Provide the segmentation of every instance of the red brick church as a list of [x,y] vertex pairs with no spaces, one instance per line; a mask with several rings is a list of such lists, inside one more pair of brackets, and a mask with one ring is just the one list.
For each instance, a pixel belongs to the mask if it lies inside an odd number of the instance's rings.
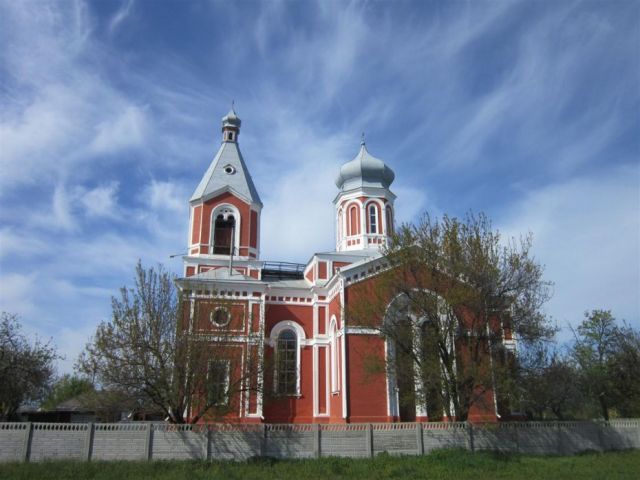
[[[253,381],[259,387],[236,393],[229,421],[252,423],[319,423],[425,421],[430,418],[426,406],[416,405],[408,411],[399,404],[399,386],[391,367],[384,374],[372,375],[366,373],[366,354],[377,354],[387,359],[394,349],[376,330],[350,325],[345,315],[350,289],[375,277],[383,261],[381,250],[393,229],[395,196],[390,189],[395,175],[389,166],[369,153],[363,140],[355,158],[342,166],[336,180],[338,191],[334,200],[336,241],[335,250],[312,254],[305,265],[260,260],[260,224],[263,205],[239,147],[241,120],[232,109],[222,120],[222,144],[190,199],[188,254],[184,258],[184,277],[176,282],[188,299],[188,324],[194,335],[206,340],[215,339],[217,333],[225,332],[225,340],[238,349],[234,369],[228,359],[212,359],[208,381],[224,388],[232,376],[242,374],[243,366],[269,358],[277,358],[273,366]],[[497,416],[495,402],[470,412],[469,418],[495,421]]]

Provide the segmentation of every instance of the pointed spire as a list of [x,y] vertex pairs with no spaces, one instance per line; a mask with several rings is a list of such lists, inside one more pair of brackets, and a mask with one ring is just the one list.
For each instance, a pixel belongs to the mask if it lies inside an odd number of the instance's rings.
[[365,146],[365,134],[363,130],[361,137],[361,146]]

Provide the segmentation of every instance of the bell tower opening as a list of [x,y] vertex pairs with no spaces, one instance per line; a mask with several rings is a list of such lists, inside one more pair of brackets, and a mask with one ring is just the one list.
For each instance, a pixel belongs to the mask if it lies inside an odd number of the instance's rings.
[[218,214],[215,220],[214,227],[214,254],[231,255],[233,248],[236,222],[234,216],[230,214],[226,216],[222,214]]

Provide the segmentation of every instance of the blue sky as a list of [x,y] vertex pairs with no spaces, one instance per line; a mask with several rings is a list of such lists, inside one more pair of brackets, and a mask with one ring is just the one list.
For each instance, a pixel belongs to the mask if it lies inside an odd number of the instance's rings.
[[313,252],[332,249],[334,178],[340,165],[354,157],[364,130],[370,152],[395,169],[398,219],[412,222],[422,213],[462,215],[469,210],[486,212],[504,235],[534,234],[534,252],[555,287],[546,311],[562,326],[580,321],[586,309],[606,308],[640,328],[640,3],[633,1],[587,2],[331,2],[319,2],[21,1],[0,1],[0,309],[21,315],[27,333],[53,339],[67,359],[59,367],[67,371],[99,321],[109,317],[111,295],[131,280],[137,258],[149,265],[160,262],[179,274],[182,260],[168,255],[185,252],[189,197],[220,144],[220,121],[234,98],[243,126],[239,143],[264,203],[262,222],[262,258],[305,262]]

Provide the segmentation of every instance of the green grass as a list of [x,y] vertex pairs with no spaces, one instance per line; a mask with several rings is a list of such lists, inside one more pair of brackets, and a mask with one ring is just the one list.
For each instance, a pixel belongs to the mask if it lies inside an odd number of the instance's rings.
[[473,454],[463,450],[441,450],[422,457],[397,457],[381,455],[373,459],[349,459],[327,458],[319,460],[290,460],[258,459],[244,463],[191,461],[187,462],[171,461],[133,462],[96,462],[86,463],[63,461],[22,464],[0,464],[0,480],[90,479],[111,480],[144,479],[162,480],[187,479],[220,479],[224,480],[245,479],[364,479],[368,480],[386,478],[411,479],[471,479],[475,480],[492,479],[521,479],[525,480],[546,479],[638,479],[640,471],[640,450],[619,452],[591,453],[568,457],[551,457],[481,453]]

